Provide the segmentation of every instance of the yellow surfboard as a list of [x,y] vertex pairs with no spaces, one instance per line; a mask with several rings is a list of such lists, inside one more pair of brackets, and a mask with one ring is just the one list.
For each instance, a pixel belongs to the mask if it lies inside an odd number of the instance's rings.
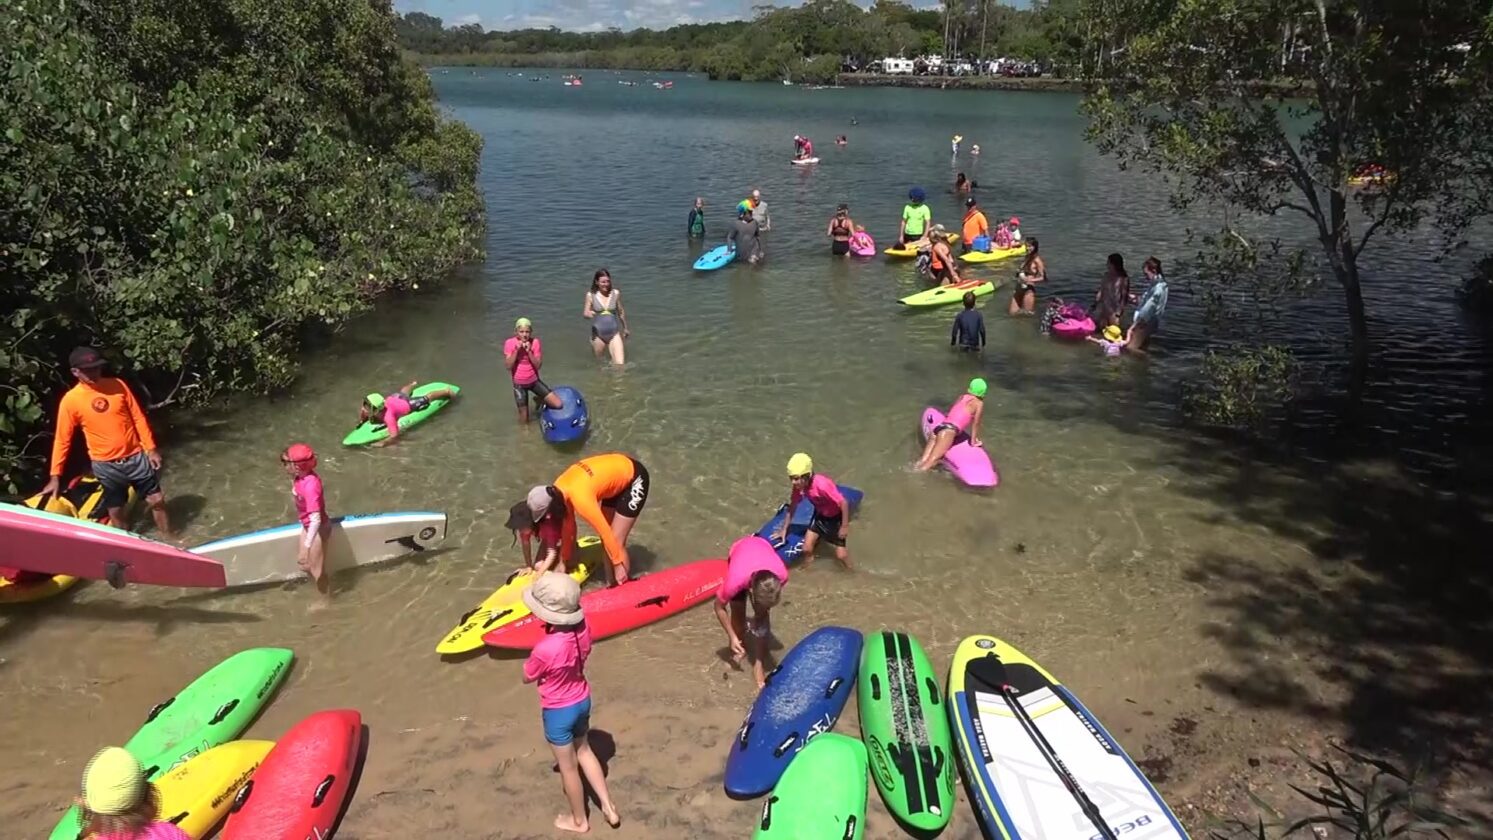
[[[916,257],[918,253],[917,247],[902,247],[892,246],[887,248],[883,251],[886,255],[899,258],[907,258]],[[945,233],[945,239],[948,243],[952,244],[959,241],[960,235],[956,233]]]
[[236,740],[219,745],[197,755],[172,769],[155,781],[161,800],[159,818],[173,823],[195,840],[206,837],[227,814],[237,793],[250,778],[274,745],[272,740]]
[[[530,611],[521,599],[521,594],[532,581],[534,574],[528,570],[519,570],[473,610],[463,616],[459,624],[443,638],[436,648],[438,654],[460,654],[484,647],[483,635],[496,628],[529,615]],[[585,583],[597,561],[580,560],[570,576],[579,583]],[[588,536],[577,540],[577,551],[585,551],[601,546],[599,538]]]
[[993,248],[988,252],[973,251],[960,255],[961,261],[972,263],[980,263],[994,261],[1025,254],[1025,244],[1016,244],[1007,248]]
[[[39,494],[25,500],[23,504],[27,507],[61,515],[90,520],[103,520],[108,514],[101,507],[103,489],[93,476],[84,476],[74,481],[66,490],[47,499],[44,508]],[[0,604],[12,604],[42,600],[59,594],[75,585],[81,579],[68,575],[56,575],[48,578],[20,584],[0,576]],[[130,487],[127,508],[136,502],[136,492]]]

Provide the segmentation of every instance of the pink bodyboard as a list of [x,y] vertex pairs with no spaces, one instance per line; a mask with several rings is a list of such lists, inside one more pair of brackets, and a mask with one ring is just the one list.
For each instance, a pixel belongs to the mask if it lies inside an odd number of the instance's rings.
[[[956,442],[944,456],[942,462],[960,481],[968,486],[982,488],[999,486],[999,476],[991,458],[984,448],[971,445],[967,435],[961,432],[956,438]],[[934,428],[945,421],[945,415],[936,408],[928,407],[923,413],[921,426],[922,436],[925,440],[930,436]]]
[[1095,323],[1092,318],[1085,318],[1080,320],[1070,319],[1061,319],[1053,323],[1050,328],[1051,332],[1054,337],[1071,340],[1082,340],[1093,333],[1095,329]]

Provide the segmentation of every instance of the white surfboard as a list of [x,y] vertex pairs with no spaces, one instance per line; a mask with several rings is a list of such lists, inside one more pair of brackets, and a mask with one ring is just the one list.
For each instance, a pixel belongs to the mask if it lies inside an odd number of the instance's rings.
[[[326,548],[326,570],[330,574],[344,569],[384,562],[423,552],[436,547],[446,538],[447,514],[432,512],[401,512],[333,518]],[[226,586],[235,587],[298,579],[303,575],[296,563],[302,527],[296,523],[226,538],[195,547],[190,551],[220,561],[226,572]]]
[[817,156],[803,159],[794,159],[790,161],[793,165],[809,165],[818,163],[820,159]]

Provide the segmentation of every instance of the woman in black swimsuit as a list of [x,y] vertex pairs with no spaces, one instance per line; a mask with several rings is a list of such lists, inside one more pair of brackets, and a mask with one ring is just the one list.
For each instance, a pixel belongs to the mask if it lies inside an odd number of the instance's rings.
[[1016,287],[1008,305],[1008,315],[1034,314],[1036,302],[1035,284],[1046,281],[1045,262],[1039,254],[1039,242],[1034,236],[1025,240],[1027,250],[1023,265],[1018,274]]
[[850,240],[855,228],[853,221],[848,215],[848,204],[839,204],[835,214],[829,221],[826,234],[832,241],[832,255],[849,257],[850,252]]

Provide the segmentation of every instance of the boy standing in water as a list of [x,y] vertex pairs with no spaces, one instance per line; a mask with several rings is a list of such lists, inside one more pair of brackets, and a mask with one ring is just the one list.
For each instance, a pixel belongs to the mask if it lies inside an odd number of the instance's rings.
[[705,234],[705,229],[703,213],[704,202],[702,197],[696,197],[688,218],[688,233],[691,238],[704,238]]
[[322,482],[316,472],[317,460],[313,449],[305,444],[297,443],[290,446],[282,453],[281,462],[292,481],[292,492],[299,520],[302,526],[302,538],[299,543],[297,564],[301,570],[314,580],[317,590],[324,596],[330,596],[329,579],[325,572],[325,540],[330,527],[330,520],[326,511]]
[[788,506],[788,513],[780,530],[775,536],[775,542],[782,542],[786,537],[793,511],[801,499],[807,498],[813,506],[814,512],[809,529],[806,533],[801,555],[804,567],[810,565],[817,542],[822,538],[835,547],[836,560],[847,570],[852,569],[846,545],[850,515],[849,507],[834,480],[825,475],[815,473],[812,460],[806,453],[796,453],[790,458],[787,467],[792,489]]
[[963,310],[956,316],[951,333],[950,346],[956,346],[965,351],[978,351],[984,348],[986,341],[986,333],[982,315],[975,307],[977,298],[973,292],[966,292],[962,297]]

